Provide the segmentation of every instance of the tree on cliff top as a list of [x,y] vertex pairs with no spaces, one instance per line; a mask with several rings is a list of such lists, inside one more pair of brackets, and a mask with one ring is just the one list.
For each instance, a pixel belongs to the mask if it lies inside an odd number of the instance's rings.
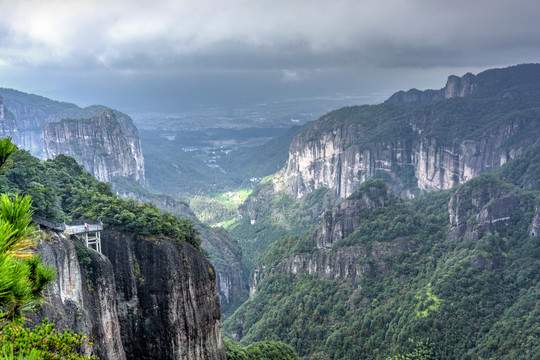
[[[9,196],[3,193],[0,198],[0,319],[18,320],[22,319],[22,310],[41,300],[43,291],[54,277],[54,270],[42,265],[40,256],[32,253],[31,249],[34,243],[36,227],[31,223],[31,200],[29,196]],[[17,147],[8,139],[1,139],[0,144],[0,166],[5,165],[10,155],[16,151]]]
[[[69,330],[63,333],[59,333],[54,330],[54,324],[49,324],[46,318],[41,326],[37,326],[32,330],[23,328],[23,311],[43,299],[43,292],[47,285],[54,279],[55,270],[41,264],[41,257],[32,252],[36,237],[36,227],[32,223],[31,198],[27,196],[0,194],[0,359],[24,359],[28,360],[47,359],[90,359],[77,351],[86,343],[86,338]],[[0,167],[4,166],[17,148],[9,139],[0,139]]]

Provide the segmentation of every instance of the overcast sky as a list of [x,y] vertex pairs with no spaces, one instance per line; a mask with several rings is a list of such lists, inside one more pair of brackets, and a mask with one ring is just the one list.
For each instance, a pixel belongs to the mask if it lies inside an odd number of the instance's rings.
[[177,110],[194,105],[232,104],[276,98],[345,95],[366,96],[374,101],[401,89],[416,88],[442,88],[449,74],[462,75],[469,71],[475,73],[488,68],[540,61],[540,2],[536,0],[289,0],[144,0],[0,0],[0,87],[10,87],[84,105],[99,103],[123,109],[150,110]]

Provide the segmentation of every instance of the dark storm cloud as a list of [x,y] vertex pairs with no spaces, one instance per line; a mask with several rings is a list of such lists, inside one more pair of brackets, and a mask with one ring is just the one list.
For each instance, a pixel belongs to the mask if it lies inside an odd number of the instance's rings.
[[25,74],[56,73],[56,85],[60,87],[88,81],[115,79],[120,91],[120,83],[130,86],[162,81],[164,88],[173,87],[169,80],[174,79],[187,92],[197,86],[201,93],[210,86],[198,84],[215,79],[230,82],[229,87],[235,87],[235,78],[246,88],[250,78],[264,86],[281,82],[284,89],[305,89],[304,83],[314,86],[330,85],[328,79],[333,75],[336,83],[366,79],[364,83],[377,82],[366,78],[378,72],[384,77],[391,72],[395,80],[415,68],[445,71],[480,68],[527,62],[537,62],[540,57],[539,5],[533,0],[449,1],[427,0],[287,0],[243,0],[155,1],[150,7],[147,1],[135,0],[86,0],[16,1],[0,0],[0,13],[4,14],[0,28],[0,73],[15,81]]

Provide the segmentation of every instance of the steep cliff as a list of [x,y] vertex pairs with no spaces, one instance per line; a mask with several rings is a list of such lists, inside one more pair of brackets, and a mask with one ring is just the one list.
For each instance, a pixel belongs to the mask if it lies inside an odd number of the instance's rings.
[[[540,65],[524,65],[511,68],[487,71],[476,76],[467,74],[461,78],[454,76],[450,77],[445,88],[438,91],[399,93],[393,96],[384,104],[340,109],[322,117],[315,124],[295,138],[291,145],[287,165],[276,177],[276,190],[284,190],[294,199],[298,199],[319,188],[330,188],[337,197],[346,198],[365,180],[374,177],[382,177],[391,184],[394,192],[404,197],[416,196],[421,192],[450,188],[463,183],[488,170],[500,166],[530,146],[538,143],[540,110]],[[401,106],[410,102],[421,105],[414,108]]]
[[[397,199],[389,197],[388,189],[382,180],[368,180],[348,199],[344,201],[333,209],[325,213],[321,222],[310,235],[303,240],[305,252],[298,252],[299,246],[288,256],[278,261],[263,255],[260,262],[256,264],[250,278],[250,298],[256,294],[258,284],[267,276],[277,273],[300,274],[305,273],[329,280],[346,281],[356,281],[365,274],[377,269],[382,272],[387,272],[389,268],[388,260],[400,253],[410,251],[416,248],[415,242],[408,236],[398,237],[389,244],[374,242],[368,246],[361,244],[333,249],[333,245],[353,234],[360,224],[366,222],[368,215],[376,209],[394,203]],[[315,249],[305,244],[315,244]],[[266,252],[273,252],[272,245]],[[281,246],[280,239],[275,247]]]
[[5,137],[10,137],[14,143],[20,142],[20,133],[19,133],[15,117],[9,110],[5,108],[3,99],[0,95],[0,134]]
[[80,245],[79,255],[72,242],[64,234],[47,231],[41,239],[37,249],[45,263],[53,266],[56,270],[56,277],[46,296],[47,301],[31,318],[36,324],[46,316],[60,330],[70,329],[84,334],[92,339],[93,345],[93,353],[104,359],[127,359],[122,343],[116,303],[116,290],[113,270],[111,264],[106,257],[94,251],[87,250]]
[[105,230],[102,239],[103,255],[85,248],[82,244],[76,246],[62,234],[49,233],[41,240],[38,250],[44,261],[57,269],[57,277],[49,291],[47,304],[32,317],[35,321],[48,316],[61,331],[68,328],[92,337],[94,343],[93,352],[103,359],[226,359],[220,333],[221,315],[213,267],[200,252],[187,244],[180,248],[166,240],[155,237],[140,238],[118,230]]
[[129,117],[108,109],[100,115],[87,119],[67,119],[54,123],[46,123],[43,127],[43,138],[44,154],[46,158],[52,158],[60,154],[65,154],[73,157],[95,176],[99,181],[111,181],[117,176],[133,179],[144,185],[144,162],[140,146],[140,140],[137,130]]
[[140,239],[118,231],[109,231],[104,233],[102,240],[104,254],[111,260],[115,273],[118,297],[119,318],[122,330],[122,337],[128,358],[137,359],[225,359],[220,331],[221,316],[214,269],[201,252],[197,251],[189,245],[185,245],[180,249],[168,241],[156,239]]
[[167,212],[162,212],[153,204],[121,198],[113,192],[108,184],[98,181],[72,158],[64,155],[42,162],[25,151],[19,151],[12,155],[13,165],[3,170],[0,185],[0,192],[31,194],[34,220],[51,229],[63,228],[52,224],[50,219],[58,222],[87,221],[83,219],[101,219],[105,228],[101,235],[102,255],[88,248],[74,238],[68,240],[64,234],[55,234],[44,228],[38,248],[45,261],[57,269],[58,275],[48,294],[48,300],[39,312],[38,318],[49,316],[63,330],[69,327],[90,337],[94,343],[94,352],[104,359],[224,359],[225,355],[220,333],[221,313],[215,271],[200,247],[201,240],[193,224],[187,219],[181,219]]
[[[122,146],[114,148],[104,148],[104,139],[98,138],[91,140],[92,136],[104,136],[103,131],[85,131],[80,128],[82,138],[76,139],[77,134],[72,134],[72,137],[65,137],[57,139],[73,143],[71,145],[59,144],[55,147],[51,147],[51,141],[55,140],[51,138],[44,142],[45,124],[59,122],[63,119],[86,119],[100,116],[109,109],[97,105],[81,108],[74,104],[55,101],[41,96],[25,93],[11,89],[0,88],[0,97],[3,97],[3,103],[5,107],[5,120],[0,121],[0,136],[10,136],[19,147],[28,150],[34,155],[43,159],[49,158],[54,150],[75,150],[78,155],[88,150],[83,148],[91,144],[96,152],[117,151],[121,149],[127,153],[123,154],[113,154],[113,156],[131,158],[120,165],[127,166],[128,170],[104,167],[104,163],[112,165],[111,160],[97,160],[97,164],[86,158],[86,165],[93,163],[91,168],[100,179],[111,180],[111,176],[116,173],[133,178],[145,186],[144,161],[142,153],[140,136],[130,117],[118,111],[114,111],[115,122],[119,128],[122,139],[116,139],[117,142],[123,142]],[[74,157],[75,153],[63,152]],[[116,128],[113,133],[118,134]]]
[[0,88],[0,94],[4,99],[5,107],[10,110],[17,122],[17,125],[20,136],[15,143],[20,147],[30,151],[34,156],[42,157],[43,153],[42,134],[42,128],[45,123],[50,122],[58,121],[65,117],[70,116],[75,117],[87,115],[92,111],[91,107],[86,109],[82,109],[73,104],[54,101],[37,95],[24,93],[13,89]]
[[188,204],[176,200],[172,197],[164,194],[157,195],[144,188],[130,180],[124,179],[117,179],[115,182],[114,191],[123,197],[135,199],[145,202],[151,202],[155,204],[161,209],[183,218],[188,218],[194,223],[201,238],[201,246],[208,254],[216,272],[218,291],[223,311],[225,314],[232,304],[244,299],[247,295],[247,286],[243,276],[245,271],[242,261],[242,251],[237,240],[232,237],[228,232],[221,228],[213,228],[202,223],[199,220],[190,208]]

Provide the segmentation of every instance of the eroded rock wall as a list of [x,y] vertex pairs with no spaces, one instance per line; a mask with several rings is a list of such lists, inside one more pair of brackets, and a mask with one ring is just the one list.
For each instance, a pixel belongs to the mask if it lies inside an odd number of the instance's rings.
[[32,317],[35,323],[48,316],[59,330],[71,329],[91,337],[94,343],[92,351],[102,359],[186,359],[226,359],[220,330],[221,313],[214,269],[202,253],[189,245],[177,246],[169,241],[151,237],[142,239],[118,230],[105,230],[102,236],[103,255],[85,248],[77,254],[73,242],[62,234],[50,233],[41,241],[38,250],[44,261],[57,269],[57,276],[48,293],[48,302]]
[[[344,198],[350,196],[358,186],[366,180],[375,176],[385,176],[389,178],[394,192],[404,197],[414,196],[418,192],[446,189],[465,182],[488,170],[501,166],[538,140],[529,139],[525,136],[522,142],[515,142],[509,146],[503,146],[508,139],[518,136],[526,126],[525,121],[520,119],[513,119],[502,126],[493,129],[480,140],[470,140],[456,141],[448,145],[436,138],[421,136],[421,126],[415,123],[416,136],[407,139],[391,141],[383,141],[360,146],[356,143],[361,139],[363,130],[360,125],[337,126],[329,130],[324,130],[324,121],[320,121],[301,136],[296,137],[290,148],[289,159],[286,166],[277,176],[278,181],[282,181],[284,190],[294,199],[298,199],[315,190],[323,187],[331,189],[337,197]],[[407,187],[404,173],[415,183],[416,187]]]
[[112,265],[106,257],[94,251],[90,251],[85,255],[87,263],[85,269],[80,265],[77,253],[72,242],[63,234],[47,232],[45,238],[40,241],[37,250],[41,255],[44,263],[53,266],[56,270],[56,278],[48,289],[46,303],[31,317],[32,321],[37,324],[46,316],[61,331],[68,329],[81,333],[89,337],[93,343],[93,353],[102,359],[127,359],[122,342],[116,303],[116,289]]
[[66,119],[59,122],[44,124],[43,129],[43,138],[44,156],[49,159],[61,154],[65,154],[74,158],[96,177],[99,181],[110,181],[117,176],[129,178],[144,184],[144,162],[137,130],[128,117],[120,115],[108,108],[101,115],[86,119]]
[[119,321],[121,325],[123,342],[129,359],[225,359],[220,329],[221,323],[221,313],[214,269],[201,252],[188,245],[183,245],[180,249],[170,242],[153,239],[136,239],[132,236],[118,231],[106,231],[102,239],[103,252],[112,261],[118,292]]
[[295,199],[301,198],[308,193],[323,187],[331,189],[336,196],[343,198],[350,196],[359,185],[379,172],[391,173],[394,166],[403,167],[412,166],[413,143],[407,140],[376,143],[362,147],[356,144],[362,139],[363,129],[355,124],[343,126],[338,125],[326,131],[324,121],[318,121],[302,135],[295,138],[290,147],[289,158],[286,166],[278,176],[284,181],[287,192]]

